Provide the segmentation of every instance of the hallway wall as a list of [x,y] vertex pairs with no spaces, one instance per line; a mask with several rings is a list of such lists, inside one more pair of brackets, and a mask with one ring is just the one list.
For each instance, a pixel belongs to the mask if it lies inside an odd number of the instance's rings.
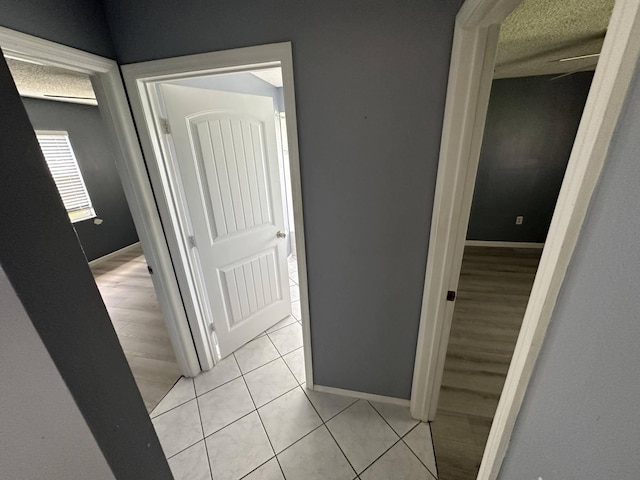
[[66,480],[72,478],[87,478],[87,472],[91,472],[91,478],[97,480],[111,480],[115,478],[64,382],[1,267],[0,268],[0,310],[2,317],[0,324],[0,381],[2,388],[0,399],[0,427],[2,448],[0,448],[0,479],[35,479]]
[[455,15],[462,1],[424,0],[416,3],[385,0],[266,2],[258,0],[177,3],[165,0],[141,0],[134,2],[104,1],[118,60],[122,64],[233,48],[287,41],[292,41],[308,268],[314,379],[317,384],[403,398],[410,396],[441,132]]

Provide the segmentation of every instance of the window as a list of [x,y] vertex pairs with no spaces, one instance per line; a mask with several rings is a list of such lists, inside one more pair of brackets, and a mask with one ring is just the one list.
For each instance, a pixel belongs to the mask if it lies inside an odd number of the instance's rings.
[[48,166],[72,223],[95,217],[95,213],[68,136],[68,132],[52,132],[36,131],[36,135]]

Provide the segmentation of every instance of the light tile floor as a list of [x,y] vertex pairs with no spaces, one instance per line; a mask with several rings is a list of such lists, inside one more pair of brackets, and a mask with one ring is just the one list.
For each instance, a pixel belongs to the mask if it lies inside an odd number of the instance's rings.
[[[437,475],[429,425],[412,419],[407,408],[307,390],[305,380],[300,317],[291,315],[219,363],[210,372],[206,372],[193,379],[181,378],[150,415],[176,480],[322,480],[388,480],[392,479],[421,480],[434,480]],[[290,264],[291,287],[297,289],[295,266]]]

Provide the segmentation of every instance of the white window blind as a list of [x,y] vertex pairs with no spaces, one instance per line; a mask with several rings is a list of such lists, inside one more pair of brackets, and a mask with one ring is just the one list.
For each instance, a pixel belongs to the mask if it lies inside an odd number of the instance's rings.
[[36,135],[42,151],[71,221],[76,222],[92,218],[96,216],[69,139],[67,132],[49,132],[37,131]]

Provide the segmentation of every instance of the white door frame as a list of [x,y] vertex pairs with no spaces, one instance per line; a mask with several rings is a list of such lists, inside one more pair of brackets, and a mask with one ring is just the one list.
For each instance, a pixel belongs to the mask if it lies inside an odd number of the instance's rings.
[[128,204],[148,263],[153,269],[152,279],[169,333],[179,369],[183,375],[196,376],[201,370],[173,266],[146,170],[117,63],[112,60],[5,28],[0,26],[0,46],[5,54],[13,58],[54,66],[89,75],[97,98],[100,112],[114,141],[114,158]]
[[[454,304],[446,301],[447,291],[457,289],[495,62],[500,24],[523,0],[465,0],[456,20],[428,254],[411,400],[412,416],[425,420],[433,420],[436,412]],[[483,480],[497,478],[544,336],[612,137],[640,52],[640,0],[617,0],[562,185],[515,350],[491,429],[478,477]]]
[[185,232],[180,226],[180,199],[174,199],[169,183],[173,173],[166,171],[168,163],[163,156],[163,127],[161,119],[156,115],[158,108],[156,88],[158,82],[219,73],[241,72],[259,68],[281,67],[282,70],[292,192],[300,293],[306,378],[307,388],[314,389],[313,377],[309,315],[307,273],[301,186],[291,42],[280,43],[178,57],[126,65],[122,66],[126,87],[129,94],[143,149],[147,156],[150,176],[158,194],[160,212],[167,225],[173,225],[166,232],[170,248],[176,258],[181,258],[180,262],[176,261],[176,270],[184,291],[192,292],[188,299],[185,295],[188,310],[194,318],[198,317],[199,328],[203,336],[208,337],[207,328],[199,312],[197,295],[188,259]]

